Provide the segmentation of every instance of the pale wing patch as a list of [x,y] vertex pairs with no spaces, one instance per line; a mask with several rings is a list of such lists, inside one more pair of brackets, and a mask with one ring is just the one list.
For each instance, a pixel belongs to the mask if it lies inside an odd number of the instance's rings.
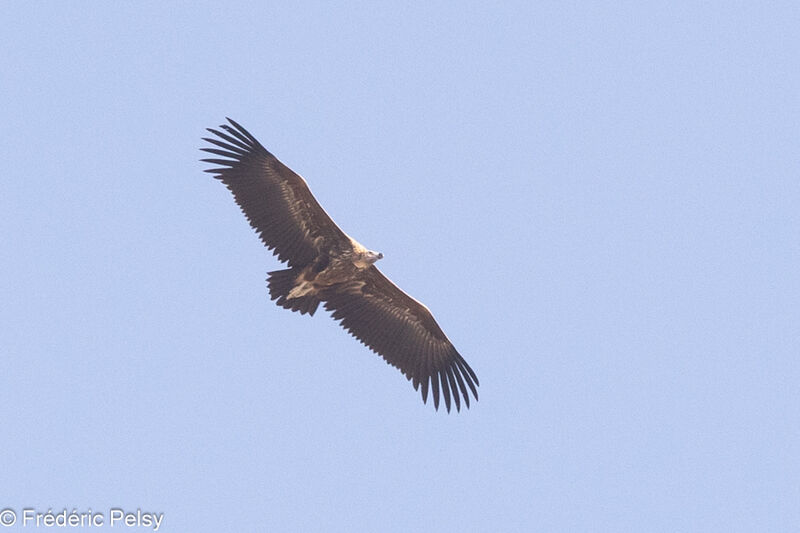
[[287,296],[287,299],[299,298],[316,291],[313,282],[304,280],[296,286],[291,289]]

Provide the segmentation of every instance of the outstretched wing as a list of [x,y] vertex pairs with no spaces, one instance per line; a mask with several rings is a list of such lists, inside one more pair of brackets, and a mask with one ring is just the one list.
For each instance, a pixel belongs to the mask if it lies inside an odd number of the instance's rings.
[[220,166],[206,170],[222,181],[233,194],[237,203],[266,246],[283,262],[287,262],[291,266],[303,266],[309,263],[325,248],[348,242],[348,238],[326,213],[313,196],[304,179],[283,164],[269,152],[249,133],[233,120],[229,119],[230,125],[220,125],[221,130],[207,129],[218,138],[203,138],[216,147],[205,147],[200,150],[222,157],[202,160]]
[[373,265],[355,280],[325,293],[326,307],[345,329],[376,353],[380,354],[388,363],[398,368],[413,384],[416,390],[421,386],[422,401],[427,402],[429,386],[432,390],[433,402],[438,411],[440,390],[449,413],[451,405],[451,393],[457,410],[461,410],[459,392],[468,408],[470,403],[469,390],[477,401],[478,378],[437,324],[429,310],[422,304],[405,293],[388,279]]

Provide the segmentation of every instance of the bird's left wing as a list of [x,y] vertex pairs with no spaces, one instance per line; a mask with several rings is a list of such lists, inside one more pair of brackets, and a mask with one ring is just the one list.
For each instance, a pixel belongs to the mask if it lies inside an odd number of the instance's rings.
[[390,364],[398,368],[413,384],[416,390],[421,386],[422,401],[427,402],[429,386],[432,390],[434,405],[438,410],[440,389],[448,412],[451,406],[451,394],[457,410],[460,410],[460,393],[467,407],[470,401],[469,391],[477,401],[478,378],[438,325],[427,307],[401,290],[373,265],[355,280],[331,289],[325,295],[325,307],[332,312],[332,317],[370,349],[379,354]]

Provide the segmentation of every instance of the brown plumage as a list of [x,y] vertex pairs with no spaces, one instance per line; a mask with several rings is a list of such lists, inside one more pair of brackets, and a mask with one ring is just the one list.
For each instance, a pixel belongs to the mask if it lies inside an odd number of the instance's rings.
[[201,149],[218,157],[202,160],[218,166],[207,170],[226,185],[248,220],[268,249],[290,268],[269,273],[268,281],[271,299],[284,308],[313,315],[320,302],[346,330],[400,371],[410,380],[426,402],[430,387],[435,408],[439,408],[440,394],[449,413],[452,401],[460,411],[462,397],[467,408],[470,404],[470,392],[477,401],[478,378],[446,336],[425,306],[402,291],[380,272],[374,264],[383,255],[368,250],[344,233],[325,212],[313,196],[304,179],[279,161],[239,124],[228,118],[230,124],[207,130],[217,137],[203,139],[215,146]]

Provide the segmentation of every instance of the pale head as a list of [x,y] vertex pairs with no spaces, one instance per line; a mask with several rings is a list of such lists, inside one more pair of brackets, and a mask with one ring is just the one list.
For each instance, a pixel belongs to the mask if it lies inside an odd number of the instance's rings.
[[366,268],[383,258],[383,254],[382,253],[369,250],[365,247],[350,237],[350,240],[353,251],[352,262],[359,268]]
[[365,258],[368,263],[370,264],[374,264],[378,260],[383,258],[383,254],[382,253],[369,250],[367,250],[365,254]]

